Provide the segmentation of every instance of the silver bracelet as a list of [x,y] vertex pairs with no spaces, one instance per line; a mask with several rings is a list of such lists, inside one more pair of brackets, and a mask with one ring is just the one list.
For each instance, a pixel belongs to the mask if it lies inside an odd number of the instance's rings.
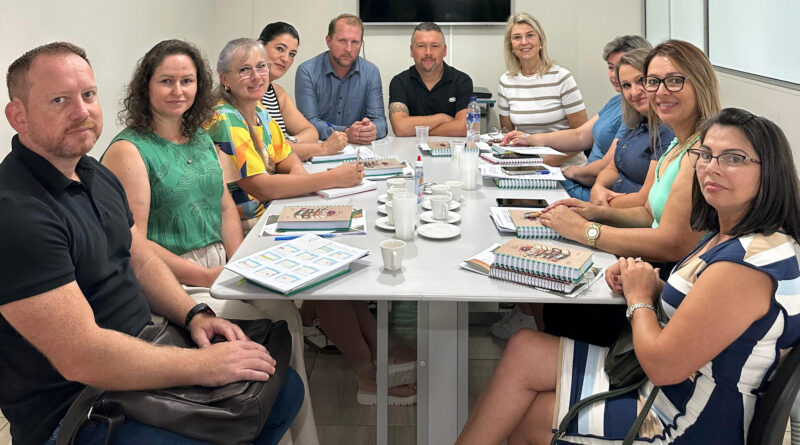
[[637,303],[627,307],[626,313],[626,317],[631,323],[634,312],[638,309],[643,308],[647,308],[651,310],[655,313],[656,309],[654,305],[650,304],[642,303]]

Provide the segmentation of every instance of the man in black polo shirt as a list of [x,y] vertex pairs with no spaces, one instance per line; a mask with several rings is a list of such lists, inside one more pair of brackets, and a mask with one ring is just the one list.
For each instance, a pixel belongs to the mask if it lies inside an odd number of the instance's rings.
[[391,125],[396,136],[415,136],[415,126],[429,126],[429,135],[440,136],[466,136],[466,109],[473,91],[473,83],[468,75],[444,63],[447,49],[441,28],[433,22],[423,22],[416,26],[412,34],[411,55],[414,60],[414,65],[394,77],[390,83],[389,96],[389,108]]
[[[55,431],[72,401],[86,384],[110,390],[150,389],[193,384],[216,386],[243,379],[266,380],[274,371],[275,361],[263,346],[248,340],[237,326],[215,317],[187,295],[163,262],[149,250],[146,239],[136,228],[122,186],[111,172],[87,155],[102,130],[102,113],[92,70],[82,49],[67,43],[57,42],[30,50],[10,65],[7,77],[10,101],[5,110],[7,119],[18,134],[12,140],[12,151],[0,165],[0,288],[0,408],[9,421],[14,445],[43,444]],[[150,310],[180,324],[187,324],[200,350],[158,347],[134,338],[150,319]],[[141,434],[145,444],[173,443],[178,437],[164,430],[126,421],[119,435]],[[105,425],[90,425],[82,430],[79,442],[105,436]],[[209,340],[217,333],[231,341],[211,345]],[[288,413],[287,429],[294,413]]]

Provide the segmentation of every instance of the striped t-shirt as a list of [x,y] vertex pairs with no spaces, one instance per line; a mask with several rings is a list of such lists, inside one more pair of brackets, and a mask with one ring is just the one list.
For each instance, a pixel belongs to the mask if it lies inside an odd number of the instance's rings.
[[287,133],[284,121],[281,113],[279,103],[273,86],[271,83],[260,101],[270,116],[279,126],[285,136]]
[[530,76],[526,76],[519,73],[513,77],[507,72],[501,76],[498,88],[498,113],[503,116],[509,116],[516,129],[528,133],[545,133],[570,128],[566,115],[585,110],[583,98],[572,74],[567,70],[557,65],[553,65],[551,69],[543,76],[537,74]]

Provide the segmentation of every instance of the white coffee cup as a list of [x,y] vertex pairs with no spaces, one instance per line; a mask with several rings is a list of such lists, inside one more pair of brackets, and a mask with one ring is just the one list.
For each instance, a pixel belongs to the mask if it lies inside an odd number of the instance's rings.
[[408,191],[406,183],[408,182],[403,178],[391,178],[386,181],[387,183],[387,190],[391,188],[400,188]]
[[435,184],[431,186],[431,189],[432,195],[445,195],[445,194],[449,195],[451,194],[449,185],[443,184]]
[[394,195],[399,192],[406,192],[405,188],[393,187],[389,187],[387,191],[386,201],[388,202],[393,200]]
[[416,145],[424,144],[428,143],[429,126],[415,126],[416,134]]
[[475,150],[468,150],[463,152],[459,160],[459,168],[464,190],[473,190],[477,188],[478,160],[478,156],[479,152]]
[[401,268],[402,264],[404,251],[406,244],[404,241],[393,239],[387,239],[380,243],[384,266],[385,270],[397,270]]
[[460,201],[462,198],[463,181],[452,180],[451,181],[447,181],[443,184],[448,186],[453,200]]
[[393,201],[387,201],[385,204],[386,211],[387,215],[387,221],[389,225],[395,225],[394,212],[394,205]]
[[395,226],[395,232],[396,238],[403,240],[413,240],[414,228],[417,217],[417,196],[411,193],[402,191],[394,193],[393,203]]
[[433,195],[430,200],[432,211],[433,218],[439,220],[446,220],[448,216],[449,210],[449,204],[451,200],[451,195],[450,197],[449,191],[446,195],[442,194],[437,195]]

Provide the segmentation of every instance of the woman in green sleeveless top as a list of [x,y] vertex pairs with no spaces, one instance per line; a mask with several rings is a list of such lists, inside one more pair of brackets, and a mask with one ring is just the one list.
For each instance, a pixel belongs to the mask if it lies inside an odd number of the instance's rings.
[[214,99],[212,89],[213,77],[198,49],[189,43],[177,40],[165,40],[153,47],[139,62],[129,85],[119,117],[128,126],[115,137],[102,158],[102,163],[117,175],[125,189],[136,225],[147,228],[149,247],[164,261],[194,300],[208,304],[218,315],[228,318],[268,318],[287,321],[292,337],[292,352],[290,364],[301,377],[306,388],[305,400],[288,434],[301,443],[318,443],[303,359],[302,326],[297,308],[291,300],[261,300],[256,302],[222,301],[210,297],[209,288],[243,240],[242,227],[236,205],[223,181],[222,171],[214,144],[201,125],[211,116]]
[[691,208],[691,182],[694,170],[684,153],[698,142],[698,124],[720,111],[718,83],[713,68],[704,53],[690,43],[671,39],[659,45],[646,57],[643,82],[650,104],[649,119],[651,136],[657,132],[658,124],[662,122],[672,128],[676,137],[659,161],[646,206],[623,209],[595,205],[574,199],[557,201],[541,217],[543,224],[554,229],[566,238],[621,256],[643,257],[656,261],[675,261],[686,255],[701,238],[702,233],[694,232],[688,227]]

